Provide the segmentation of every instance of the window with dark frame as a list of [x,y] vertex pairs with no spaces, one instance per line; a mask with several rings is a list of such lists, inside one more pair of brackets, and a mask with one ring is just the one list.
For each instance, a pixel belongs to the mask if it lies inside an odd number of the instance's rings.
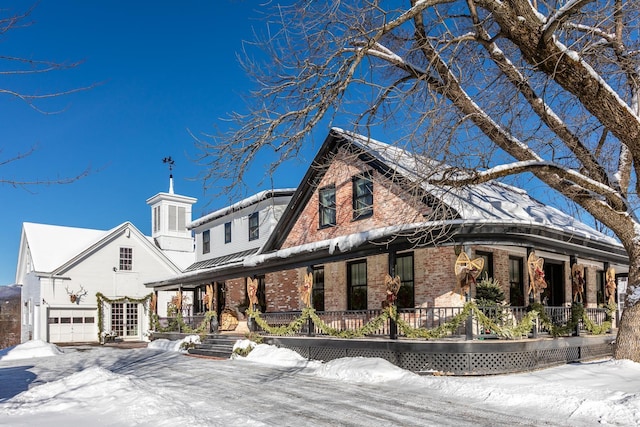
[[597,271],[595,276],[596,280],[596,295],[597,307],[601,307],[607,304],[605,293],[606,279],[604,270]]
[[509,257],[509,280],[510,284],[509,301],[512,306],[525,306],[525,296],[523,284],[523,258],[519,257]]
[[324,267],[314,267],[312,272],[313,276],[312,299],[312,304],[313,308],[317,311],[325,311],[325,299],[324,276]]
[[414,253],[396,254],[395,273],[401,280],[401,286],[398,293],[396,302],[398,308],[415,308],[414,276]]
[[224,224],[224,238],[225,244],[230,243],[231,241],[231,222],[228,222]]
[[119,254],[119,270],[124,271],[132,271],[132,266],[133,248],[127,247],[120,247]]
[[259,238],[259,213],[257,212],[253,212],[249,217],[249,241],[256,240]]
[[367,310],[367,265],[366,260],[347,263],[347,310]]
[[265,313],[267,309],[266,296],[266,285],[265,276],[263,275],[261,276],[257,276],[256,278],[258,281],[258,285],[257,289],[256,296],[258,300],[258,305],[262,313]]
[[319,227],[322,228],[334,226],[336,225],[336,194],[335,185],[330,185],[319,190]]
[[202,234],[203,243],[202,246],[202,254],[206,254],[210,252],[210,230],[204,230]]
[[493,270],[493,253],[489,252],[476,251],[476,257],[483,258],[484,262],[483,270],[478,277],[478,281],[485,279],[485,277],[489,278],[493,278],[494,271]]
[[362,175],[354,176],[352,181],[353,193],[352,192],[353,218],[355,220],[366,218],[373,215],[373,183],[371,179],[371,175],[367,173]]

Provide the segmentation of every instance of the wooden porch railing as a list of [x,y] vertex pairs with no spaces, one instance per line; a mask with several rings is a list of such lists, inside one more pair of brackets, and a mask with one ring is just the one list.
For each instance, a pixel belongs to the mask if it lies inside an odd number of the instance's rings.
[[[464,307],[426,307],[428,308],[398,309],[399,318],[413,328],[433,329],[448,322],[462,311]],[[315,312],[325,324],[338,331],[354,330],[360,328],[381,314],[382,309],[370,310],[326,311]],[[527,307],[478,307],[484,314],[500,326],[516,324],[522,320],[528,312]],[[477,338],[495,338],[493,332],[482,327],[474,316],[471,323],[464,322],[450,335],[462,337],[471,336]],[[284,326],[289,324],[301,315],[300,311],[272,312],[262,313],[261,317],[271,326]],[[554,325],[563,326],[571,321],[571,307],[545,307],[546,313]],[[606,310],[601,308],[585,308],[588,318],[597,325],[602,325],[607,319]],[[374,337],[387,337],[391,335],[390,322],[386,321],[379,329],[368,335]],[[311,334],[319,336],[327,335],[315,324]],[[544,334],[550,333],[540,324],[537,332]],[[303,335],[309,334],[306,324],[298,334]],[[585,331],[584,326],[580,321],[579,326],[581,331]],[[469,324],[473,330],[467,335]],[[261,330],[258,326],[258,332],[267,334]],[[398,337],[403,335],[398,331]]]

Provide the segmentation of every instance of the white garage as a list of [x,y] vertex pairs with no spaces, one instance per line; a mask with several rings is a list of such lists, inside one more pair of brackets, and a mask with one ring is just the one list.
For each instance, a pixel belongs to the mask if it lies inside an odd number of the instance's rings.
[[94,342],[98,340],[97,317],[97,309],[66,308],[64,309],[49,309],[48,316],[48,341],[54,343],[81,342]]

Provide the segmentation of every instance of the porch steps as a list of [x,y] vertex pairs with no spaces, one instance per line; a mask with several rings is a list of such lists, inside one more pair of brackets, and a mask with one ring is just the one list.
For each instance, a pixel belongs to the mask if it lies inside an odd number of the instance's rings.
[[230,357],[233,351],[233,346],[237,340],[244,338],[242,336],[228,335],[209,335],[199,344],[198,344],[193,348],[188,350],[188,354],[211,357],[222,358],[226,359]]

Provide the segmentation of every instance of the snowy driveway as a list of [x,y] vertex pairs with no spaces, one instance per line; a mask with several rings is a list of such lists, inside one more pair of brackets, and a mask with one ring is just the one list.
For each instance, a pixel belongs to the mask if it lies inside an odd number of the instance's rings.
[[[443,380],[462,381],[474,379],[420,377],[403,371],[398,377],[387,380],[375,380],[375,373],[389,368],[376,359],[363,359],[373,364],[370,372],[364,371],[371,379],[359,381],[327,378],[317,374],[318,366],[276,366],[244,360],[215,360],[191,357],[180,353],[143,349],[126,350],[95,347],[65,349],[63,355],[45,358],[0,362],[0,426],[60,426],[64,425],[119,426],[222,426],[238,425],[269,426],[471,426],[566,425],[566,421],[557,424],[525,417],[534,413],[510,407],[510,414],[490,408],[478,398],[460,397],[441,387]],[[350,366],[359,366],[350,361],[339,370],[349,375]]]
[[[90,346],[63,348],[39,340],[0,350],[0,426],[24,427],[29,426],[59,427],[73,425],[96,427],[113,426],[280,426],[519,426],[561,425],[574,427],[607,425],[640,426],[640,364],[623,360],[604,360],[566,365],[522,374],[482,377],[419,376],[376,358],[343,358],[324,363],[306,360],[293,351],[263,344],[255,346],[245,359],[218,360],[190,357],[178,352],[180,342],[156,340],[147,348],[125,349]],[[241,347],[254,344],[245,340],[235,343]]]

